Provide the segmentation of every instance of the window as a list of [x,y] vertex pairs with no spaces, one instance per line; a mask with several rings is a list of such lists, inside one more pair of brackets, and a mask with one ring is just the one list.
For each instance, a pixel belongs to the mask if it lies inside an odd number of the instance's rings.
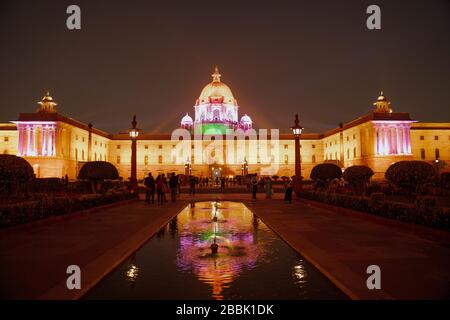
[[284,146],[284,149],[288,149],[288,145],[286,143]]
[[434,136],[434,140],[439,140],[439,137],[438,136]]
[[337,145],[337,140],[335,140],[335,145]]
[[95,144],[96,147],[97,145],[97,141],[96,140],[94,144]]
[[357,139],[356,138],[356,134],[353,134],[353,140]]
[[316,163],[316,156],[314,155],[312,155],[312,163]]
[[97,155],[98,154],[94,153],[94,161],[97,161]]
[[356,158],[356,154],[357,152],[356,147],[354,147],[353,152],[353,157]]
[[78,140],[78,135],[77,136],[76,134],[75,139]]
[[75,148],[75,160],[78,161],[78,150],[79,149]]
[[348,137],[347,135],[346,140],[349,141],[349,136]]
[[425,153],[425,149],[422,148],[420,151],[421,153],[421,159],[424,160],[425,160],[426,154]]
[[327,147],[327,143],[325,143],[325,149]]
[[350,159],[350,151],[351,150],[347,149],[347,159]]
[[120,156],[117,156],[116,161],[117,164],[120,164],[121,161]]
[[435,159],[439,159],[440,157],[440,152],[438,148],[436,148],[435,151]]
[[144,158],[144,165],[148,165],[148,156],[147,154]]
[[163,159],[162,155],[159,155],[158,158],[158,162],[160,165],[161,163],[162,165]]
[[147,149],[148,149],[148,145],[145,145],[144,148]]
[[420,136],[420,140],[424,140],[424,136]]
[[312,144],[312,148],[314,149],[315,148],[315,144]]
[[104,146],[103,145],[102,141],[100,144],[100,147]]
[[337,152],[335,152],[335,157],[336,161],[338,159],[337,155]]
[[284,164],[288,164],[288,155],[285,155],[284,158]]
[[9,141],[9,137],[5,136],[4,138],[4,142],[8,142]]
[[119,149],[122,147],[119,145],[117,145],[116,148]]
[[159,145],[158,148],[161,149],[162,149],[162,145]]
[[85,138],[83,136],[82,138],[82,142],[85,142]]
[[84,161],[84,150],[82,150],[82,161]]

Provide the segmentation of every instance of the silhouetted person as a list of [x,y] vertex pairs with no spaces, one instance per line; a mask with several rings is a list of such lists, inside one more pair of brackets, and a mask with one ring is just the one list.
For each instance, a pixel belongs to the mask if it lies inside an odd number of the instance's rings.
[[292,201],[292,198],[293,188],[291,183],[289,183],[286,188],[285,193],[284,200],[288,202],[289,203],[293,202]]
[[173,172],[169,180],[169,185],[171,193],[171,201],[174,202],[176,201],[176,198],[178,186],[178,179],[174,172]]
[[191,195],[195,195],[195,190],[196,180],[194,176],[190,176],[189,179],[189,183],[190,189],[189,194]]
[[155,180],[150,172],[147,177],[144,180],[144,184],[146,188],[146,197],[145,199],[148,204],[150,204],[150,200],[153,205],[154,201],[154,197],[156,189],[156,185]]
[[258,190],[258,180],[256,175],[255,175],[251,178],[250,182],[252,190],[252,198],[255,199],[256,199],[256,194]]

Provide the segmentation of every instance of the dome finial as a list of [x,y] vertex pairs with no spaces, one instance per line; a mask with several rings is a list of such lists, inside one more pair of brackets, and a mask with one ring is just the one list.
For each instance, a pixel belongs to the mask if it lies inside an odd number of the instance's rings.
[[213,82],[220,82],[221,73],[220,75],[219,70],[219,69],[217,65],[215,67],[214,73],[211,75],[213,79]]

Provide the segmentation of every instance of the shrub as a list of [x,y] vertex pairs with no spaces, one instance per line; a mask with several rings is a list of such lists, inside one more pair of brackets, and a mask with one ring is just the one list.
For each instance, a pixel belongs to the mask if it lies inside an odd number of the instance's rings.
[[111,193],[100,195],[88,195],[76,197],[70,197],[66,196],[58,197],[44,197],[36,201],[32,201],[0,206],[0,228],[33,221],[52,216],[62,215],[70,213],[116,202],[124,200],[133,199],[137,197],[137,195],[127,192],[123,193]]
[[27,182],[25,186],[24,186],[27,190],[28,191],[34,193],[51,193],[64,192],[65,190],[65,186],[63,181],[59,178],[36,178]]
[[443,172],[445,173],[441,173],[440,178],[440,185],[442,189],[446,191],[450,191],[450,172]]
[[338,179],[342,177],[342,171],[340,167],[334,164],[330,163],[323,163],[315,166],[312,170],[310,176],[311,179],[314,180],[330,181],[337,178]]
[[347,168],[344,172],[343,177],[344,179],[350,186],[355,193],[360,194],[365,190],[371,178],[374,174],[371,168],[364,166],[352,166]]
[[0,154],[0,185],[1,203],[8,199],[12,195],[16,193],[19,186],[25,182],[29,181],[34,177],[34,173],[33,169],[29,163],[23,158],[12,155],[4,154]]
[[0,154],[0,179],[1,183],[7,183],[20,184],[29,180],[34,177],[34,173],[33,169],[29,163],[23,158],[12,155],[4,154]]
[[303,190],[300,195],[304,198],[332,205],[365,212],[387,218],[412,223],[419,224],[443,230],[450,231],[450,209],[442,207],[435,207],[436,199],[433,197],[419,197],[415,203],[403,203],[385,200],[384,194],[378,193],[372,194],[371,198],[340,194],[335,194]]
[[79,173],[78,177],[79,179],[96,180],[113,180],[118,179],[119,176],[116,167],[110,163],[105,161],[92,161],[84,164]]
[[272,178],[275,182],[276,181],[279,179],[279,176],[277,175],[273,175]]
[[[91,181],[92,189],[95,194],[98,188],[98,182],[101,186],[103,180],[113,180],[118,179],[119,176],[116,167],[110,163],[105,161],[94,161],[90,162],[86,162],[80,170],[78,178],[81,179],[85,179]],[[103,187],[101,187],[102,191],[105,191]]]
[[432,165],[424,161],[401,161],[391,165],[388,169],[385,174],[386,179],[390,182],[397,186],[404,192],[410,197],[413,193],[417,193],[425,182],[432,180],[435,174],[435,171]]

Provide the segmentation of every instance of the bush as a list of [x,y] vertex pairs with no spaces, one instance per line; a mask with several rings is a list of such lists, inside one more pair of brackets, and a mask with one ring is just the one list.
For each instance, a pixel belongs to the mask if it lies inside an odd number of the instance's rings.
[[0,154],[0,180],[2,184],[7,183],[20,184],[29,180],[34,177],[34,173],[33,169],[29,163],[23,158],[12,155],[4,154]]
[[318,192],[303,190],[300,195],[304,198],[332,205],[365,212],[387,218],[423,225],[434,228],[450,231],[450,209],[442,207],[435,207],[436,199],[432,197],[419,197],[414,204],[408,203],[402,203],[385,200],[384,194],[374,193],[371,198],[354,196],[342,194],[333,194],[322,192]]
[[105,161],[92,161],[84,164],[79,173],[78,177],[79,179],[96,180],[113,180],[118,179],[119,176],[116,167],[110,163]]
[[125,193],[111,193],[100,195],[88,195],[76,197],[70,197],[66,196],[58,197],[45,197],[35,201],[31,201],[8,205],[0,206],[0,228],[13,225],[25,223],[52,216],[62,215],[77,211],[84,210],[124,200],[133,199],[138,195],[127,192]]
[[19,186],[24,183],[28,181],[34,177],[34,173],[33,169],[29,163],[23,158],[12,155],[4,154],[0,154],[0,187],[1,201],[2,203],[6,200],[12,195],[16,193]]
[[446,191],[450,191],[450,172],[445,172],[440,175],[440,185],[442,189]]
[[25,188],[28,192],[37,193],[51,193],[64,192],[66,188],[65,187],[64,182],[59,178],[36,178],[31,180],[26,183]]
[[275,182],[276,181],[279,179],[279,176],[277,175],[273,175],[272,178]]
[[85,179],[91,181],[92,190],[95,194],[99,188],[97,187],[100,181],[100,188],[102,192],[106,191],[102,184],[103,180],[113,180],[118,179],[119,176],[116,167],[110,163],[105,161],[94,161],[90,162],[86,162],[80,170],[78,178],[81,179]]
[[338,179],[342,177],[342,171],[340,167],[334,164],[330,163],[323,163],[315,166],[312,170],[310,176],[311,179],[314,180],[330,181],[337,178]]
[[343,177],[344,179],[350,186],[355,193],[360,194],[365,190],[371,178],[374,174],[373,170],[366,166],[352,166],[347,168],[344,172]]
[[417,193],[421,188],[424,183],[432,180],[435,175],[435,171],[432,165],[424,161],[401,161],[391,165],[388,169],[385,174],[386,179],[390,182],[397,186],[405,193],[410,197],[413,193]]

